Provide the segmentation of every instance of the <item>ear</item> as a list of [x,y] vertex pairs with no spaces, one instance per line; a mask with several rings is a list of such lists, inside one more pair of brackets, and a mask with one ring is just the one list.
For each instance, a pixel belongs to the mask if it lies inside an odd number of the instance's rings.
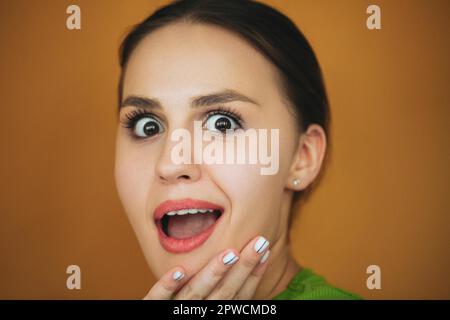
[[320,171],[325,154],[327,144],[325,132],[322,127],[316,124],[313,124],[308,127],[307,131],[300,136],[298,146],[293,157],[290,171],[286,185],[287,188],[295,191],[299,191],[305,189],[308,185],[312,183],[319,173]]

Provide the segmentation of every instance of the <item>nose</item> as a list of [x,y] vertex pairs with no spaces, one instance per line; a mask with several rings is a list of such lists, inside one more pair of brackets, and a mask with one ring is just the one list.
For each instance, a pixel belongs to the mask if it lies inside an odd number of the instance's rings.
[[179,164],[174,163],[171,157],[171,152],[174,145],[173,143],[167,142],[158,161],[155,168],[156,177],[158,178],[161,183],[168,184],[174,184],[182,182],[194,182],[200,180],[201,174],[200,165],[196,164],[192,161],[187,164],[183,163]]

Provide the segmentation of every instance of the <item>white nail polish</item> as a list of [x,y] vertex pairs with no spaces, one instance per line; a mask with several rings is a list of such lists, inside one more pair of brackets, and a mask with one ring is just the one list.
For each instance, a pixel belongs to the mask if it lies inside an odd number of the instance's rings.
[[179,281],[180,280],[184,277],[184,273],[180,272],[181,271],[177,271],[173,273],[172,277],[175,281]]
[[225,265],[231,265],[237,262],[239,258],[239,257],[235,255],[231,250],[230,252],[225,255],[222,260]]
[[266,262],[266,261],[268,258],[270,254],[270,250],[268,250],[262,257],[260,261],[261,264],[265,262]]
[[256,242],[254,246],[254,250],[258,253],[260,253],[264,251],[269,245],[269,241],[267,241],[264,237],[260,236]]

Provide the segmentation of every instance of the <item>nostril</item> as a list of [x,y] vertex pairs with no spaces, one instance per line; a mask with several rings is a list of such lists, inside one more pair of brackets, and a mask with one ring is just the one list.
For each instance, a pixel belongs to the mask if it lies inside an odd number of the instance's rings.
[[188,180],[191,178],[187,175],[182,175],[178,177],[180,178],[178,179],[184,179]]

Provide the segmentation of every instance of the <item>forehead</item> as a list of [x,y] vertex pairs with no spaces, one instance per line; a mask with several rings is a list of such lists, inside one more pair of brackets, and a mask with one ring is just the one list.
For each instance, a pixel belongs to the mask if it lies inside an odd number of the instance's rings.
[[202,24],[177,23],[159,29],[146,36],[138,45],[130,57],[124,79],[124,97],[128,94],[136,94],[156,96],[160,99],[179,97],[181,99],[212,91],[226,88],[238,90],[245,94],[257,97],[264,101],[265,96],[276,94],[278,90],[277,85],[277,72],[275,67],[258,51],[237,35],[220,27]]

